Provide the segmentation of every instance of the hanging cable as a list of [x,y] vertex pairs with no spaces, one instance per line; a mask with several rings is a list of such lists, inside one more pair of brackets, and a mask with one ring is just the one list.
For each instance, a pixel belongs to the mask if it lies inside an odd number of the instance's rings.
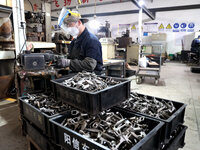
[[31,4],[30,0],[28,0],[28,1],[32,8],[33,13],[34,11],[34,9],[32,3]]
[[82,0],[77,0],[76,10],[78,11],[79,7],[78,6],[82,4],[81,1]]

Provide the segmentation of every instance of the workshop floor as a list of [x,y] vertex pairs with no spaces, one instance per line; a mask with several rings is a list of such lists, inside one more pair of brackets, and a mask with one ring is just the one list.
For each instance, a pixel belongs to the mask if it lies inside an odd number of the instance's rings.
[[[158,86],[154,86],[153,79],[147,78],[142,84],[138,85],[135,82],[135,77],[131,77],[133,78],[131,89],[142,94],[155,96],[172,100],[183,102],[187,104],[185,116],[185,123],[188,127],[186,134],[186,141],[185,139],[186,144],[183,150],[199,150],[200,144],[200,117],[196,116],[200,113],[200,74],[194,74],[190,72],[190,68],[184,64],[178,63],[166,63],[161,70],[161,77],[160,82]],[[0,150],[27,150],[27,146],[26,139],[21,133],[19,118],[19,114],[18,107],[16,103],[12,103],[4,100],[0,100]]]
[[27,150],[27,144],[25,136],[22,136],[21,132],[21,128],[19,120],[19,111],[18,106],[16,102],[12,102],[5,100],[0,100],[0,149],[3,150]]
[[186,132],[186,138],[185,140],[186,144],[183,150],[199,150],[200,148],[200,116],[199,118],[200,112],[200,74],[195,74],[190,72],[190,67],[180,63],[173,63],[169,62],[171,63],[165,63],[163,67],[162,65],[161,72],[161,77],[158,86],[154,86],[154,79],[152,78],[146,78],[142,84],[137,85],[135,81],[133,76],[133,80],[131,86],[131,90],[142,94],[154,96],[171,100],[182,102],[186,104],[187,104],[185,115],[185,123],[188,127],[187,131]]

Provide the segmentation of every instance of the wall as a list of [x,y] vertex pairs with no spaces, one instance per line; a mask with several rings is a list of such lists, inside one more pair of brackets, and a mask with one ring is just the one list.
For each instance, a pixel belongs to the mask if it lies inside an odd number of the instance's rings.
[[32,7],[30,3],[28,2],[30,1],[32,3],[34,11],[37,12],[37,11],[41,11],[42,7],[41,9],[41,4],[42,4],[41,0],[31,0],[27,1],[29,0],[24,0],[24,9],[27,11],[32,11]]
[[3,5],[12,7],[12,0],[0,0],[0,5]]
[[[174,23],[180,23],[178,24],[185,23],[187,24],[194,21],[195,25],[194,31],[199,31],[200,29],[200,18],[199,20],[200,9],[194,9],[192,10],[171,11],[163,12],[157,12],[156,15],[156,20],[151,21],[144,13],[143,16],[143,23],[146,22],[150,23],[151,22],[158,23],[158,25],[163,24],[165,28],[169,22],[170,23],[172,27]],[[118,30],[118,24],[136,24],[136,28],[137,26],[138,18],[138,14],[130,14],[126,15],[108,16],[102,17],[98,17],[97,15],[97,20],[104,24],[107,19],[111,23],[112,31],[113,31],[112,35],[113,37],[120,36],[121,36],[121,32],[117,32]],[[163,30],[165,31],[158,31],[160,32],[164,32],[167,34],[166,47],[168,53],[174,53],[178,52],[182,50],[182,46],[181,41],[185,36],[192,34],[192,32],[182,32],[176,33],[171,31],[167,31]],[[189,0],[191,1],[185,0],[177,1],[171,0],[163,1],[157,0],[153,0],[153,3],[151,3],[151,0],[146,0],[145,5],[149,8],[169,7],[185,5],[190,5],[199,4],[199,0]],[[97,6],[96,9],[96,13],[111,12],[115,11],[132,10],[137,10],[138,8],[131,2],[125,2],[123,3],[113,4],[101,6]],[[58,17],[60,10],[65,4],[64,5],[64,0],[56,2],[52,2],[52,16],[54,16]],[[95,7],[88,7],[86,8],[79,8],[79,12],[82,14],[93,14],[95,10]],[[136,31],[132,31],[130,35],[133,39],[135,42],[138,35],[137,29]],[[147,43],[151,42],[151,34],[147,34],[149,35],[144,37],[143,42]],[[184,40],[184,44],[186,45],[190,45],[191,40]],[[74,6],[76,5],[76,1],[72,1],[70,5],[70,6]],[[89,3],[94,3],[94,0],[89,0]],[[112,1],[114,0],[103,0],[103,2]],[[102,3],[100,1],[96,0],[98,3]],[[53,22],[53,24],[57,24],[57,22]],[[56,9],[58,11],[53,11]],[[88,19],[92,19],[94,18],[90,18]],[[65,6],[69,7],[68,5]],[[85,5],[87,4],[82,4]],[[57,5],[58,7],[55,6]]]

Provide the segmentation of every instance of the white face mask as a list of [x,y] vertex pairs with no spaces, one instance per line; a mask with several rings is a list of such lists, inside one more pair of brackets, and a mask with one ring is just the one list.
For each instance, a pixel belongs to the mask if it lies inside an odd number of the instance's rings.
[[79,36],[79,31],[77,27],[68,27],[67,29],[69,34],[75,38],[77,38],[78,34]]

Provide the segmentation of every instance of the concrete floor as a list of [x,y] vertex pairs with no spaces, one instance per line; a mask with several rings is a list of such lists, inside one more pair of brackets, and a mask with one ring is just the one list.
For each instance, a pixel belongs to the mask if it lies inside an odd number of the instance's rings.
[[19,112],[18,105],[15,103],[11,103],[8,101],[3,100],[1,101],[0,99],[0,149],[3,150],[27,150],[27,144],[25,136],[22,136],[20,123],[19,118]]
[[[154,80],[149,78],[145,79],[144,83],[137,85],[135,82],[135,77],[132,77],[131,91],[132,90],[146,95],[150,95],[172,100],[182,102],[187,104],[185,116],[185,123],[188,127],[186,134],[186,138],[185,140],[186,144],[183,150],[200,150],[200,117],[197,115],[200,114],[200,74],[194,74],[190,72],[190,68],[184,64],[176,63],[166,63],[161,69],[161,78],[158,86],[154,86],[153,82]],[[27,145],[26,140],[24,136],[22,136],[21,131],[19,119],[19,114],[18,107],[16,103],[9,103],[5,101],[0,101],[0,150],[27,150]]]

